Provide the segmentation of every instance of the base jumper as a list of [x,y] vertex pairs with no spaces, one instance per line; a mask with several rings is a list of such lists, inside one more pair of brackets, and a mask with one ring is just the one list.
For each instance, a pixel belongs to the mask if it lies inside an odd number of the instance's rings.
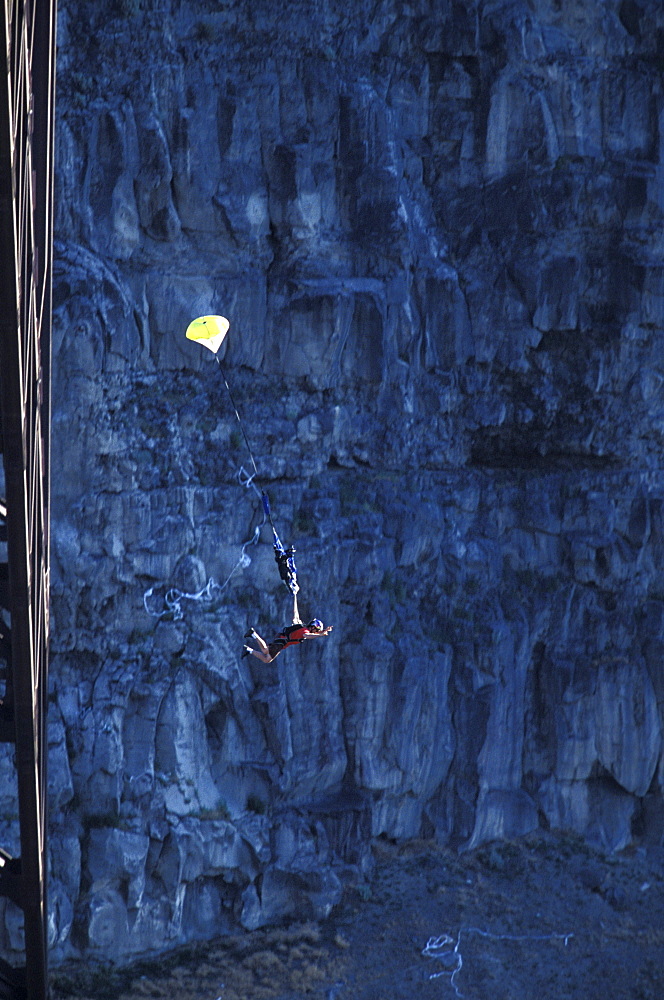
[[332,629],[332,625],[325,627],[319,619],[313,619],[308,625],[304,625],[300,618],[298,608],[296,593],[294,599],[292,624],[283,628],[269,644],[251,627],[247,632],[244,638],[252,638],[258,645],[257,649],[244,644],[242,657],[252,654],[264,663],[271,663],[281,651],[289,646],[296,645],[310,638],[328,635]]

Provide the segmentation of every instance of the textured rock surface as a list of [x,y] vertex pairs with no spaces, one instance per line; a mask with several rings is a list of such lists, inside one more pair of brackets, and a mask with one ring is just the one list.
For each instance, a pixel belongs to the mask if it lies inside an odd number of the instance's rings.
[[[664,16],[656,2],[552,2],[368,4],[223,3],[118,0],[111,14],[72,0],[60,0],[54,373],[51,780],[52,954],[123,958],[242,926],[253,929],[289,914],[320,919],[337,902],[345,871],[367,865],[369,837],[432,837],[455,848],[524,834],[539,826],[571,828],[609,851],[640,837],[661,837],[664,614],[663,555],[664,118]],[[285,653],[270,667],[238,659],[247,622],[266,633],[288,620],[288,594],[278,581],[256,495],[236,479],[248,457],[215,363],[182,335],[190,318],[222,311],[233,323],[223,358],[283,537],[297,544],[304,610],[336,625],[328,640]],[[196,595],[167,610],[168,588]],[[8,914],[5,948],[15,947],[17,931]]]
[[653,845],[611,854],[600,853],[572,834],[538,831],[517,841],[496,842],[461,853],[417,840],[397,845],[374,841],[374,868],[357,886],[346,886],[342,902],[324,922],[262,928],[249,934],[226,935],[124,968],[111,970],[80,962],[60,965],[53,978],[53,1000],[132,1000],[145,994],[177,1000],[206,1000],[220,993],[227,1000],[308,1000],[313,997],[365,1000],[387,995],[396,1000],[437,1000],[457,992],[477,1000],[585,999],[599,996],[609,967],[612,972],[606,994],[613,1000],[633,1000],[635,995],[657,1000],[664,990],[664,970],[661,962],[664,908],[662,848]]

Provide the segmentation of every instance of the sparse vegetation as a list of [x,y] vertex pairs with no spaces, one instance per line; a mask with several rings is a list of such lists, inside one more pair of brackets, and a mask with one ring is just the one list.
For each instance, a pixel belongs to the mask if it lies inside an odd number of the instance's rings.
[[225,800],[220,800],[216,807],[206,808],[201,808],[196,815],[197,818],[203,820],[217,820],[230,821],[231,815]]
[[205,42],[210,43],[215,40],[216,34],[214,27],[210,22],[204,21],[200,21],[195,24],[194,33],[195,39],[200,42]]
[[132,17],[138,15],[142,10],[142,0],[116,0],[116,6],[118,13],[121,17]]
[[406,603],[408,599],[408,588],[406,583],[402,577],[396,573],[386,571],[381,582],[381,590],[389,596],[391,606],[394,607],[398,605]]
[[264,815],[267,810],[267,803],[256,794],[250,794],[247,799],[247,809],[259,815]]
[[300,510],[294,515],[292,531],[293,536],[313,536],[317,535],[317,523],[315,518],[307,510]]
[[83,828],[88,830],[112,828],[113,829],[127,829],[126,822],[116,813],[110,811],[105,813],[96,815],[86,815],[83,819]]

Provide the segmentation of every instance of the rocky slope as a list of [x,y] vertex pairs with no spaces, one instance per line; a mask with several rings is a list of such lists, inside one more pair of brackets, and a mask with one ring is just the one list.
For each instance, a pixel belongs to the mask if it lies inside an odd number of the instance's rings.
[[[664,16],[655,0],[373,3],[116,0],[111,10],[60,0],[52,516],[51,941],[54,961],[77,955],[117,960],[289,917],[323,919],[341,898],[342,884],[371,866],[370,839],[425,837],[456,850],[545,828],[570,828],[604,851],[661,838],[664,589],[660,576],[664,540],[663,397]],[[232,327],[221,356],[283,539],[296,543],[303,613],[336,625],[329,639],[285,652],[270,668],[239,657],[248,623],[265,634],[289,621],[288,593],[279,582],[257,492],[242,482],[249,457],[214,358],[183,337],[190,318],[210,311],[228,315]],[[11,953],[21,942],[16,912],[6,905],[4,947]],[[1,818],[5,843],[16,835],[11,795]]]
[[375,841],[375,865],[370,878],[345,887],[343,898],[327,920],[302,922],[221,937],[203,944],[185,946],[158,960],[143,960],[113,971],[68,962],[53,972],[53,1000],[132,1000],[145,996],[160,1000],[376,1000],[388,996],[396,1000],[446,1000],[455,996],[483,1000],[558,1000],[660,1000],[664,983],[661,959],[663,940],[662,848],[637,849],[605,855],[570,835],[555,836],[538,832],[516,842],[501,841],[459,854],[430,842],[414,841],[398,846]]

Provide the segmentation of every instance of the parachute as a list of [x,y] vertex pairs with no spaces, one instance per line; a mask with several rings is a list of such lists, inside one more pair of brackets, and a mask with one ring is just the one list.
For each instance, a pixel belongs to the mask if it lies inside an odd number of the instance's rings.
[[216,355],[231,325],[225,317],[217,315],[210,315],[197,318],[190,323],[186,331],[186,338],[197,342],[211,351]]

